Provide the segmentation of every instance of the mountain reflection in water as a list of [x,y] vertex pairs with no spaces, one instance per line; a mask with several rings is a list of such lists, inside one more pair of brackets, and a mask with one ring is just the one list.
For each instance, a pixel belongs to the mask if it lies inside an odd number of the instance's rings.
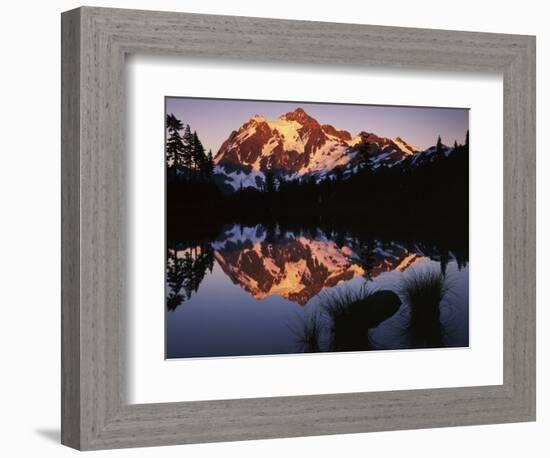
[[[167,358],[255,355],[323,351],[414,348],[411,313],[414,309],[405,303],[402,289],[403,279],[412,272],[430,271],[445,274],[445,280],[450,289],[439,307],[435,326],[441,328],[442,341],[430,346],[468,346],[468,277],[467,260],[461,258],[458,250],[443,249],[435,244],[380,240],[373,238],[365,238],[315,229],[290,231],[275,227],[233,225],[225,227],[215,239],[198,243],[186,242],[169,243],[167,258],[166,293],[167,315],[166,320]],[[365,329],[365,344],[359,347],[339,348],[334,347],[334,316],[327,312],[327,300],[331,294],[343,295],[361,290],[365,285],[372,290],[390,290],[399,296],[402,305],[376,322],[376,326]]]

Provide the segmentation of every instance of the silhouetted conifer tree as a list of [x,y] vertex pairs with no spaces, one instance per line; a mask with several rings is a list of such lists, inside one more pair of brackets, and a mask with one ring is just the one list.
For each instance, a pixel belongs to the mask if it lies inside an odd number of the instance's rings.
[[184,285],[185,279],[185,273],[184,260],[178,257],[176,249],[169,249],[168,252],[166,268],[166,283],[168,288],[167,295],[167,308],[170,310],[175,310],[186,298],[181,294],[181,290]]
[[207,178],[211,177],[213,173],[214,165],[213,155],[211,149],[210,149],[206,157],[206,160],[204,168],[204,174]]
[[193,154],[194,156],[193,147],[194,147],[193,140],[193,135],[191,131],[190,126],[187,124],[184,131],[183,138],[183,146],[182,161],[184,167],[190,170],[193,168]]
[[169,171],[174,174],[182,167],[182,155],[184,148],[184,144],[181,136],[179,132],[183,127],[183,123],[172,114],[166,116],[166,127],[168,135],[166,142],[166,158]]
[[439,154],[443,151],[442,144],[441,136],[438,136],[437,142],[436,145],[436,153]]
[[195,130],[192,137],[192,151],[193,169],[200,172],[202,175],[205,170],[206,164],[206,160],[207,160],[204,147],[198,136]]

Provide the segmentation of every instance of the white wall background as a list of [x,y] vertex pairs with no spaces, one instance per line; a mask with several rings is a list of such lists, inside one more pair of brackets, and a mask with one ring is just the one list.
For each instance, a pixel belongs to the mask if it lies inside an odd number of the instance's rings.
[[[0,23],[0,39],[2,66],[0,73],[0,120],[2,144],[0,152],[0,308],[0,348],[3,365],[0,377],[0,450],[3,456],[74,456],[77,452],[59,445],[60,325],[60,225],[59,220],[60,170],[59,148],[60,102],[60,12],[78,6],[77,2],[62,0],[51,2],[26,1],[4,3]],[[550,181],[542,182],[550,171],[542,128],[550,122],[548,85],[550,65],[550,36],[544,2],[537,0],[486,2],[463,0],[459,2],[393,0],[373,2],[342,0],[336,2],[281,0],[276,2],[207,0],[105,1],[95,0],[94,5],[102,6],[344,22],[527,34],[537,34],[538,122],[538,310],[538,422],[532,423],[305,438],[98,452],[98,456],[137,456],[238,457],[276,456],[306,454],[318,457],[332,457],[337,455],[360,456],[457,457],[490,455],[504,458],[521,456],[538,457],[549,456],[550,442],[547,437],[550,426],[550,399],[547,386],[550,373],[549,340],[550,316],[544,309],[550,293],[543,283],[549,272],[543,260],[550,255],[548,238],[542,235],[548,231],[549,215],[542,210],[550,190]]]

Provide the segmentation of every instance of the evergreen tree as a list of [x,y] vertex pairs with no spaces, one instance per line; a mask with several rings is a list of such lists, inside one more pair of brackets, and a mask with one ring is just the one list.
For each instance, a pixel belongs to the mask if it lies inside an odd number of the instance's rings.
[[168,252],[166,264],[166,283],[168,288],[167,292],[168,292],[166,300],[167,308],[170,310],[175,310],[185,299],[181,292],[185,281],[184,264],[183,260],[177,256],[177,251],[174,249],[168,249]]
[[206,156],[206,160],[204,169],[204,173],[205,177],[209,178],[212,176],[214,167],[214,163],[213,156],[211,148]]
[[465,144],[464,146],[468,149],[469,147],[469,128],[466,133]]
[[442,146],[441,136],[438,136],[438,137],[436,145],[436,153],[439,154],[441,153],[443,149]]
[[194,131],[193,134],[192,144],[193,146],[192,152],[193,168],[195,171],[199,171],[203,175],[205,170],[206,160],[207,160],[204,147],[198,136],[196,131]]
[[187,124],[184,131],[183,138],[182,164],[182,166],[189,170],[191,170],[193,166],[193,146],[194,148],[193,139],[193,135],[191,131],[190,126]]
[[455,138],[454,145],[454,146],[455,151],[458,147],[458,145],[456,140]]
[[193,293],[197,292],[199,287],[205,276],[207,270],[212,272],[214,263],[213,251],[211,245],[199,245],[187,250],[178,256],[178,252],[174,249],[168,249],[168,253],[166,267],[166,284],[168,288],[167,294],[166,305],[169,310],[174,310],[186,300],[190,299]]
[[179,132],[183,127],[183,123],[172,114],[166,116],[166,127],[168,135],[166,142],[166,157],[168,169],[171,173],[175,173],[181,166],[181,156],[184,148],[184,144]]

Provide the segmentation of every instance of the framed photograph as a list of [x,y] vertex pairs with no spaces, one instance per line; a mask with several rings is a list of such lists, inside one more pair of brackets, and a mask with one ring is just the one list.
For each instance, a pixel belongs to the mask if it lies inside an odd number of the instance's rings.
[[[166,359],[184,358],[456,347],[469,347],[468,229],[469,225],[469,110],[457,108],[382,106],[166,97],[166,111]],[[360,130],[367,125],[373,132]]]
[[528,421],[535,420],[535,38],[525,36],[82,7],[62,14],[62,443],[83,450]]

